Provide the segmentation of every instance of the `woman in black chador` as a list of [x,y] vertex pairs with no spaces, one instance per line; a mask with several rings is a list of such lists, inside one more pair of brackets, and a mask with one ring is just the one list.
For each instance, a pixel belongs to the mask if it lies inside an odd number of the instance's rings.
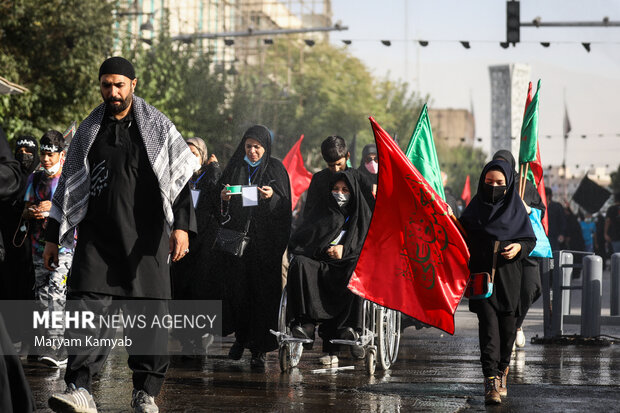
[[536,239],[525,208],[516,188],[514,171],[510,164],[502,160],[493,160],[484,167],[479,181],[477,193],[468,205],[460,219],[467,234],[467,242],[471,256],[469,266],[471,273],[484,272],[492,273],[495,240],[499,242],[496,261],[495,282],[492,295],[487,299],[469,299],[469,310],[477,314],[479,322],[479,336],[482,368],[485,379],[485,404],[501,404],[501,396],[507,396],[506,381],[512,348],[516,333],[516,320],[519,315],[522,272],[522,260],[527,257],[534,247]]
[[352,169],[332,175],[328,189],[322,195],[323,199],[292,236],[289,248],[294,257],[290,264],[288,275],[288,311],[292,324],[292,335],[301,338],[314,338],[315,322],[321,322],[319,333],[323,340],[323,350],[326,354],[319,358],[322,364],[329,365],[337,363],[336,351],[337,347],[328,342],[332,338],[355,339],[357,335],[356,329],[361,328],[361,299],[348,290],[347,286],[358,259],[370,223],[371,213],[360,189],[357,175]]
[[[172,264],[171,271],[173,300],[221,300],[221,283],[218,277],[212,270],[211,247],[213,243],[217,222],[210,207],[209,199],[215,197],[219,198],[220,189],[217,184],[222,174],[219,164],[213,154],[210,163],[207,146],[201,138],[190,138],[186,141],[195,158],[195,167],[193,176],[189,179],[189,183],[196,215],[197,231],[195,236],[190,239],[189,252],[183,259]],[[202,346],[202,331],[193,329],[178,329],[173,334],[181,341],[183,355],[205,355],[205,350]],[[177,302],[171,301],[171,311],[176,311]],[[178,310],[182,315],[188,304],[184,304]]]
[[[214,207],[223,227],[243,232],[249,221],[249,244],[241,258],[223,253],[215,253],[218,268],[217,273],[224,285],[223,305],[224,317],[223,335],[235,333],[236,340],[229,352],[230,359],[240,360],[245,347],[252,351],[251,366],[264,367],[265,353],[277,348],[276,340],[269,330],[276,329],[282,281],[281,272],[282,257],[289,238],[291,222],[291,206],[289,177],[282,163],[271,156],[271,139],[269,130],[261,125],[255,125],[247,130],[225,169],[219,182],[221,190]],[[252,185],[258,187],[258,206],[242,206],[242,195],[230,195],[227,185]]]

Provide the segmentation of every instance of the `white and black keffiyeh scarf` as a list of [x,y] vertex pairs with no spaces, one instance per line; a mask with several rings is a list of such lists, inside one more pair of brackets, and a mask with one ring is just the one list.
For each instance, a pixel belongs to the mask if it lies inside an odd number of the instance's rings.
[[[140,98],[133,95],[133,115],[144,143],[149,161],[158,180],[163,203],[163,209],[169,232],[172,228],[174,219],[172,207],[173,203],[192,175],[192,164],[190,160],[194,156],[173,123],[163,114]],[[90,170],[88,160],[88,153],[100,129],[105,109],[105,103],[102,103],[81,123],[68,149],[66,161],[53,198],[50,216],[60,223],[59,238],[62,245],[71,246],[73,241],[73,230],[86,216],[90,191]]]

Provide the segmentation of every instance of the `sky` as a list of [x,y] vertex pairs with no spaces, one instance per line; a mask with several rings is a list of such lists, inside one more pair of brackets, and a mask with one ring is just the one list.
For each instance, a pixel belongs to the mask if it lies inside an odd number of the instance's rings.
[[[530,64],[533,84],[541,78],[539,132],[543,165],[561,165],[563,156],[563,122],[565,101],[572,129],[567,142],[567,166],[577,171],[594,166],[616,170],[620,161],[620,27],[589,28],[585,27],[557,28],[521,27],[521,42],[505,50],[498,45],[506,38],[506,1],[497,0],[332,0],[333,21],[349,27],[347,31],[330,33],[331,42],[342,46],[342,39],[352,40],[349,51],[364,62],[376,76],[405,80],[423,95],[430,95],[429,108],[474,108],[477,136],[483,139],[475,144],[488,152],[490,147],[490,108],[491,104],[489,66],[514,63]],[[543,22],[562,21],[600,21],[607,16],[611,22],[620,22],[620,0],[521,0],[521,22],[530,21],[539,16]],[[472,48],[465,50],[459,40],[469,40]],[[591,42],[591,53],[584,49],[581,42]],[[428,47],[420,47],[417,40],[429,40]],[[389,48],[381,44],[381,40],[390,40],[393,44]],[[544,48],[539,42],[551,42],[550,47]]]

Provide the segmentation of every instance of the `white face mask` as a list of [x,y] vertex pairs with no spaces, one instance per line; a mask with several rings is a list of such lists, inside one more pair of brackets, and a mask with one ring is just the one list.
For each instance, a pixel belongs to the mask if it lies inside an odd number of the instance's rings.
[[341,207],[347,204],[350,198],[350,194],[346,194],[342,193],[332,192],[332,194],[335,199],[340,207]]
[[368,171],[372,174],[377,174],[378,172],[378,164],[376,161],[372,160],[372,161],[365,163],[365,166]]
[[194,173],[198,172],[202,167],[201,160],[198,156],[194,156],[192,162],[191,160],[192,165],[192,169]]
[[49,176],[52,176],[58,173],[59,169],[60,171],[61,164],[60,159],[56,164],[51,167],[52,168],[46,169],[44,168],[45,173]]

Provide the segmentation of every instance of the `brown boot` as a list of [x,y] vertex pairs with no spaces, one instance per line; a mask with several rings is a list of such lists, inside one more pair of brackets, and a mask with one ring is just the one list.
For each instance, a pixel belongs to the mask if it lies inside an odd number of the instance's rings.
[[501,399],[500,395],[498,391],[499,385],[499,379],[494,376],[490,377],[485,377],[485,405],[497,404],[501,404]]
[[504,371],[500,373],[498,377],[499,381],[499,386],[498,391],[501,397],[506,397],[507,395],[507,378],[509,371],[509,367],[507,366],[504,370]]

